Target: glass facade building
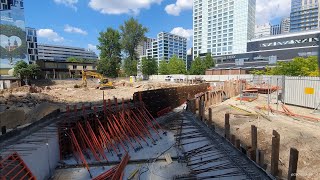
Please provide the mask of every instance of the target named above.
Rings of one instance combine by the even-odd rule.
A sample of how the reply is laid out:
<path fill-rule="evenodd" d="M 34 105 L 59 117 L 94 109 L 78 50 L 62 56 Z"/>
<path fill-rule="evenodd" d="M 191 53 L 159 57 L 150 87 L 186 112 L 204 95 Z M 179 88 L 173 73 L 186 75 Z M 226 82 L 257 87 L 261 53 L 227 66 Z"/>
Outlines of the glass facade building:
<path fill-rule="evenodd" d="M 242 53 L 247 51 L 247 41 L 254 38 L 255 30 L 255 18 L 256 0 L 193 0 L 193 31 L 194 29 L 193 47 L 194 57 L 198 56 L 201 54 L 212 53 L 212 55 L 224 55 L 236 53 Z"/>
<path fill-rule="evenodd" d="M 71 47 L 67 46 L 53 45 L 39 44 L 38 47 L 38 59 L 42 61 L 66 61 L 69 57 L 73 57 L 81 59 L 88 59 L 97 60 L 98 58 L 96 54 L 92 51 L 81 48 Z"/>
<path fill-rule="evenodd" d="M 187 53 L 187 38 L 173 34 L 165 32 L 162 32 L 158 34 L 156 39 L 152 41 L 152 47 L 148 49 L 147 50 L 147 57 L 151 57 L 157 59 L 159 64 L 160 60 L 164 60 L 168 61 L 171 57 L 175 55 L 179 58 L 184 60 L 186 63 Z"/>
<path fill-rule="evenodd" d="M 36 29 L 28 27 L 26 27 L 27 46 L 28 50 L 28 57 L 30 62 L 35 63 L 38 59 L 38 49 L 37 38 L 37 34 Z"/>
<path fill-rule="evenodd" d="M 295 32 L 308 30 L 317 29 L 319 28 L 319 1 L 317 0 L 292 0 L 291 3 L 290 24 L 290 32 Z"/>

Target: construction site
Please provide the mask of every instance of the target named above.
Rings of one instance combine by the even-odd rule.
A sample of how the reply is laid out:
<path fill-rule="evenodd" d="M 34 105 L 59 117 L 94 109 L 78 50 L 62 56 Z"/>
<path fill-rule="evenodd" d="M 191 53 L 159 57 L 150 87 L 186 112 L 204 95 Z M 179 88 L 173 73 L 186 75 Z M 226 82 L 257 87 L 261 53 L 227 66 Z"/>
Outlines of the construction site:
<path fill-rule="evenodd" d="M 320 79 L 316 77 L 256 76 L 250 75 L 190 76 L 178 81 L 165 81 L 166 76 L 151 76 L 145 81 L 135 81 L 131 79 L 112 79 L 112 88 L 97 88 L 97 79 L 88 78 L 86 87 L 80 87 L 81 80 L 39 80 L 30 86 L 24 86 L 0 90 L 0 179 L 51 179 L 55 180 L 76 179 L 84 180 L 91 179 L 178 179 L 285 179 L 316 180 L 320 177 Z"/>

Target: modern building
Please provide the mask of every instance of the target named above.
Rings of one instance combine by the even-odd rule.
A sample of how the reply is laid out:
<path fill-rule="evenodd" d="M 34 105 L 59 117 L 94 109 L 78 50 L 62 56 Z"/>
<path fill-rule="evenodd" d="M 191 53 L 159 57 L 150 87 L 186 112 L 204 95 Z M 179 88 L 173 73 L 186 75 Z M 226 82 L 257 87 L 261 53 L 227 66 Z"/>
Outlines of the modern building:
<path fill-rule="evenodd" d="M 212 55 L 225 55 L 237 53 L 243 53 L 247 51 L 247 41 L 254 38 L 255 24 L 255 20 L 256 0 L 193 0 L 193 27 L 194 33 L 193 40 L 194 56 L 198 56 L 202 54 L 212 53 Z"/>
<path fill-rule="evenodd" d="M 26 27 L 26 37 L 28 52 L 28 56 L 29 62 L 34 63 L 38 60 L 38 49 L 37 38 L 37 34 L 36 29 L 28 27 Z"/>
<path fill-rule="evenodd" d="M 296 57 L 303 57 L 314 56 L 318 55 L 319 42 L 320 36 L 320 30 L 313 30 L 313 31 L 290 33 L 272 36 L 255 39 L 252 40 L 247 43 L 248 51 L 247 53 L 238 53 L 229 55 L 215 56 L 214 58 L 217 62 L 215 69 L 241 69 L 246 70 L 259 69 L 263 69 L 267 66 L 273 66 L 279 61 L 290 61 Z"/>
<path fill-rule="evenodd" d="M 23 0 L 0 0 L 0 30 L 1 28 L 0 35 L 0 53 L 1 51 L 0 58 L 0 75 L 8 75 L 10 69 L 12 69 L 14 65 L 17 61 L 22 60 L 28 62 L 27 46 L 26 41 L 25 22 L 24 11 L 24 7 Z"/>
<path fill-rule="evenodd" d="M 319 27 L 319 12 L 320 14 L 319 8 L 320 4 L 319 6 L 320 1 L 316 0 L 291 0 L 291 4 L 290 23 L 290 31 L 292 32 L 296 32 L 308 30 L 318 29 Z"/>
<path fill-rule="evenodd" d="M 273 25 L 271 26 L 271 30 L 270 34 L 272 35 L 276 35 L 281 34 L 281 24 L 275 24 L 277 25 Z"/>
<path fill-rule="evenodd" d="M 152 45 L 151 48 L 147 49 L 146 52 L 147 52 L 146 57 L 154 58 L 158 60 L 158 65 L 162 59 L 163 60 L 169 61 L 170 58 L 175 55 L 179 58 L 184 60 L 186 63 L 187 53 L 187 38 L 173 34 L 165 32 L 160 32 L 155 40 L 152 41 Z"/>
<path fill-rule="evenodd" d="M 82 48 L 73 47 L 67 46 L 56 45 L 38 44 L 38 59 L 41 61 L 66 61 L 69 57 L 73 57 L 81 59 L 92 60 L 97 60 L 98 58 L 96 54 L 93 51 Z"/>
<path fill-rule="evenodd" d="M 270 23 L 264 23 L 266 24 L 259 25 L 255 25 L 255 33 L 254 38 L 258 38 L 270 36 L 271 32 L 270 34 L 271 30 L 271 26 Z"/>
<path fill-rule="evenodd" d="M 281 34 L 288 33 L 290 32 L 290 17 L 286 17 L 288 18 L 283 18 L 281 21 Z"/>
<path fill-rule="evenodd" d="M 136 47 L 136 52 L 139 58 L 142 56 L 146 56 L 146 50 L 151 48 L 152 46 L 152 42 L 156 40 L 151 38 L 146 38 L 144 41 L 140 42 L 137 48 Z"/>

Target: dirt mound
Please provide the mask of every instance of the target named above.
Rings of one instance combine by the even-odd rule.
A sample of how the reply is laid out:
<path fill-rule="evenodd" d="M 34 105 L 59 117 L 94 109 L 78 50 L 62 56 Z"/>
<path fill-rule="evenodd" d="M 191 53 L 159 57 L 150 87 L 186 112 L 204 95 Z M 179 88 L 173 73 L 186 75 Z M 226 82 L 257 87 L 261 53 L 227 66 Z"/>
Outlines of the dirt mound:
<path fill-rule="evenodd" d="M 32 123 L 39 120 L 52 112 L 60 108 L 56 105 L 51 103 L 45 102 L 44 103 L 38 104 L 26 114 L 26 123 Z"/>
<path fill-rule="evenodd" d="M 5 126 L 7 127 L 5 128 L 11 129 L 17 127 L 17 126 L 25 124 L 24 122 L 25 118 L 25 114 L 24 110 L 20 109 L 16 109 L 14 110 L 7 110 L 4 112 L 0 112 L 0 127 Z"/>

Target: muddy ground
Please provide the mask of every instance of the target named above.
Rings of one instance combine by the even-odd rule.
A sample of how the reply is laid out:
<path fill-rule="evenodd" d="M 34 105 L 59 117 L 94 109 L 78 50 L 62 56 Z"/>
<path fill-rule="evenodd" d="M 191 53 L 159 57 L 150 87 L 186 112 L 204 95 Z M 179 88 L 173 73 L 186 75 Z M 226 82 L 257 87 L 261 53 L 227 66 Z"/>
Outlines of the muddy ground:
<path fill-rule="evenodd" d="M 268 172 L 270 172 L 270 167 L 272 136 L 272 131 L 275 130 L 280 134 L 280 158 L 279 167 L 282 172 L 280 177 L 283 179 L 287 179 L 288 166 L 289 162 L 289 154 L 291 146 L 299 151 L 298 170 L 298 174 L 297 179 L 305 180 L 310 179 L 317 180 L 320 176 L 320 122 L 311 121 L 303 119 L 288 117 L 289 116 L 269 112 L 269 117 L 267 111 L 261 111 L 270 118 L 266 119 L 260 116 L 259 118 L 255 117 L 250 117 L 235 115 L 231 114 L 246 114 L 246 112 L 233 108 L 229 105 L 231 104 L 256 114 L 256 106 L 267 106 L 267 95 L 260 95 L 259 99 L 252 102 L 243 102 L 242 104 L 234 98 L 232 98 L 218 105 L 212 106 L 213 112 L 213 120 L 219 134 L 223 135 L 224 131 L 224 117 L 227 112 L 231 113 L 230 118 L 231 134 L 233 134 L 245 144 L 251 147 L 251 125 L 255 125 L 258 130 L 258 149 L 265 151 L 265 160 L 268 165 Z M 320 118 L 320 114 L 314 114 L 312 109 L 309 109 L 286 105 L 294 113 Z M 275 98 L 272 98 L 271 106 L 275 109 L 277 108 Z M 281 111 L 282 109 L 280 105 L 278 107 Z"/>

